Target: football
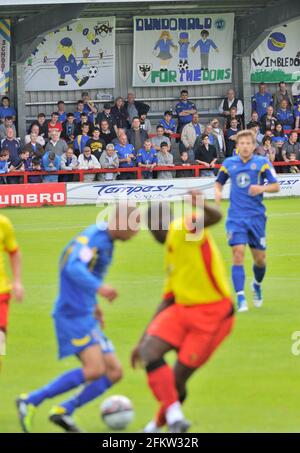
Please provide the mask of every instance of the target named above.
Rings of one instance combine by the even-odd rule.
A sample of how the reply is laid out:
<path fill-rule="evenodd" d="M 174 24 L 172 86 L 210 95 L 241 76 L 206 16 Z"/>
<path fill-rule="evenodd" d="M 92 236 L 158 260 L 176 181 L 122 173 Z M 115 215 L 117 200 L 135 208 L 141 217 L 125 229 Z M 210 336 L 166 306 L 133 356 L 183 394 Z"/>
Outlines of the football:
<path fill-rule="evenodd" d="M 98 68 L 95 66 L 91 66 L 89 69 L 88 74 L 90 78 L 95 78 L 97 76 L 98 72 Z"/>
<path fill-rule="evenodd" d="M 116 395 L 108 398 L 101 404 L 100 409 L 100 413 L 102 418 L 105 423 L 109 428 L 118 430 L 125 429 L 128 425 L 134 418 L 134 411 L 133 406 L 130 400 L 124 396 Z"/>

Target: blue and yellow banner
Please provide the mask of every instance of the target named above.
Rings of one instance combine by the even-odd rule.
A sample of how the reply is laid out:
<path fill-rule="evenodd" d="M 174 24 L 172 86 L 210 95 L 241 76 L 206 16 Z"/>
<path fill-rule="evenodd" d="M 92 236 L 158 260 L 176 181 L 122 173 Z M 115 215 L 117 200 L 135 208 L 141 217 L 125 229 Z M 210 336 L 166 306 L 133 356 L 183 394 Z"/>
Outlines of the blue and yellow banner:
<path fill-rule="evenodd" d="M 8 19 L 0 19 L 0 79 L 0 94 L 5 94 L 9 91 L 10 71 L 10 53 L 11 31 L 11 21 Z"/>

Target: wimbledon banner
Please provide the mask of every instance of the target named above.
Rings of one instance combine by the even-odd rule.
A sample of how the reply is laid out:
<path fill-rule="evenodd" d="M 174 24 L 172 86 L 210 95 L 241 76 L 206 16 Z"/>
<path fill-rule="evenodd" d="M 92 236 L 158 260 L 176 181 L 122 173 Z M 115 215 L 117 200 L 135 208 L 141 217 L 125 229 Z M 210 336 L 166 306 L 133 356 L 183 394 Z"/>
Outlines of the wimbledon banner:
<path fill-rule="evenodd" d="M 234 13 L 226 14 L 171 16 L 134 17 L 134 45 L 133 68 L 133 86 L 152 86 L 197 85 L 214 83 L 227 83 L 232 81 L 232 56 L 234 21 Z"/>
<path fill-rule="evenodd" d="M 10 73 L 10 51 L 11 33 L 10 29 L 11 23 L 9 19 L 0 19 L 0 47 L 1 51 L 0 68 L 0 94 L 7 94 L 9 89 Z"/>
<path fill-rule="evenodd" d="M 25 87 L 26 91 L 57 90 L 69 90 L 99 88 L 114 88 L 115 84 L 115 17 L 110 17 L 95 19 L 81 19 L 47 35 L 36 48 L 28 59 L 25 68 Z"/>
<path fill-rule="evenodd" d="M 280 27 L 274 29 L 260 45 L 256 49 L 251 56 L 251 81 L 254 83 L 262 82 L 271 83 L 279 83 L 280 81 L 291 82 L 295 82 L 300 79 L 300 57 L 299 34 L 300 20 L 297 20 Z"/>

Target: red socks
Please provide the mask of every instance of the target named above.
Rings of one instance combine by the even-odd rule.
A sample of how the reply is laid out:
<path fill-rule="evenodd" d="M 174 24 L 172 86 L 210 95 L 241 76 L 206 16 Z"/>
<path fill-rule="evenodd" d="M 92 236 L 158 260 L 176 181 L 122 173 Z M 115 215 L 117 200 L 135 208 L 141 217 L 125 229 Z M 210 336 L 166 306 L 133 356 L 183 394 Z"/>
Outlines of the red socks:
<path fill-rule="evenodd" d="M 148 369 L 147 373 L 148 377 L 148 384 L 157 400 L 161 403 L 162 406 L 161 411 L 164 413 L 167 408 L 172 404 L 178 400 L 178 394 L 176 388 L 174 375 L 173 370 L 166 364 L 164 364 L 152 370 Z"/>

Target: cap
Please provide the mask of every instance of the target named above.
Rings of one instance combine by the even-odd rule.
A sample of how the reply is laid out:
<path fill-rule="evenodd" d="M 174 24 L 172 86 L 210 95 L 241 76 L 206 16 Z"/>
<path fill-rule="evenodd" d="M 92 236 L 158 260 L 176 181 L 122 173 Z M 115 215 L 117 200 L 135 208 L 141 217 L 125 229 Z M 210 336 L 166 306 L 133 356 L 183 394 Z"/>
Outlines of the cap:
<path fill-rule="evenodd" d="M 70 38 L 66 37 L 62 39 L 61 38 L 60 44 L 63 46 L 67 47 L 71 47 L 72 45 L 72 40 Z"/>

